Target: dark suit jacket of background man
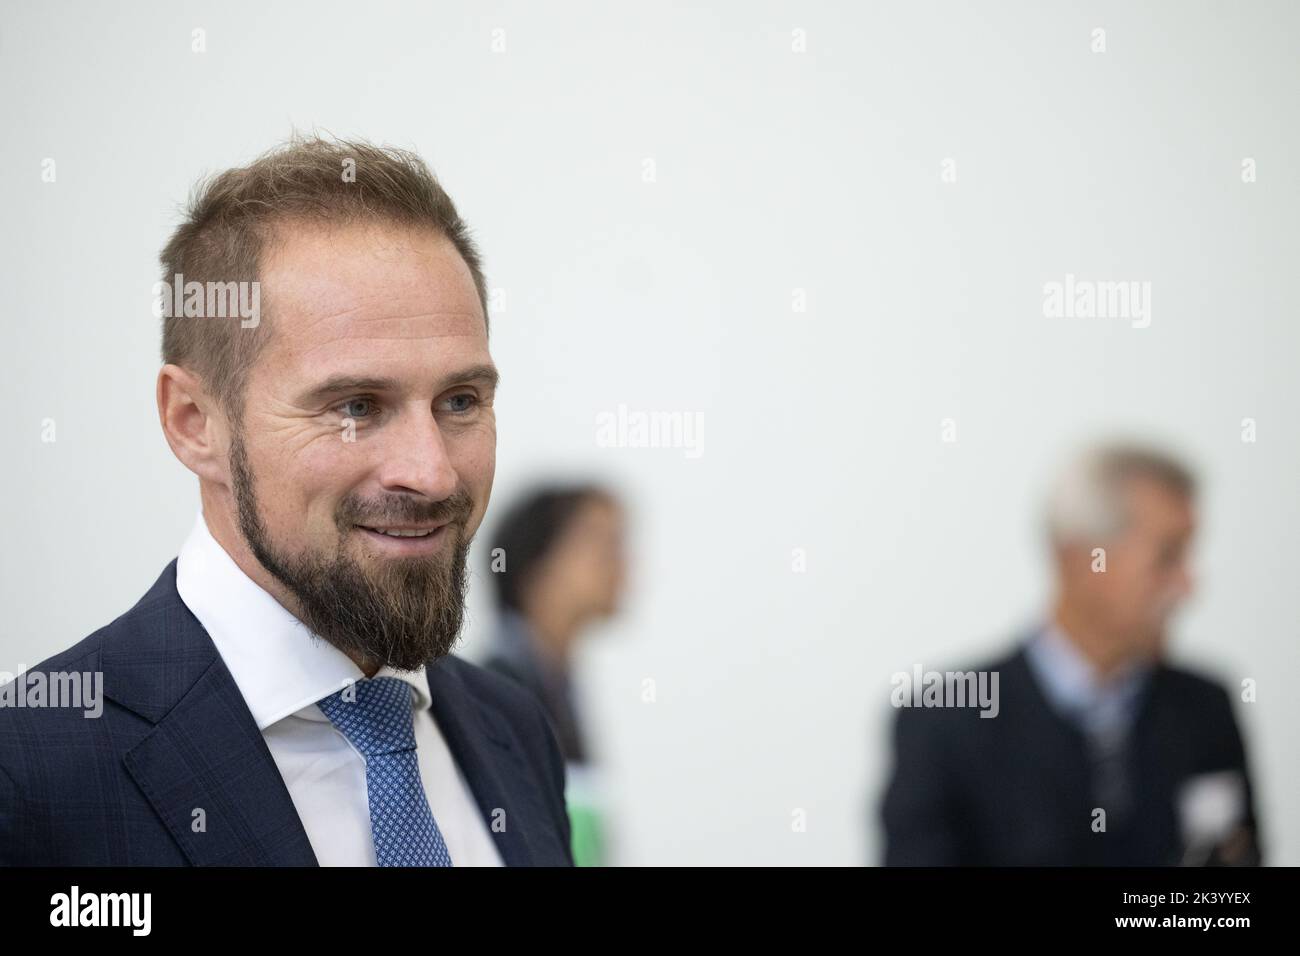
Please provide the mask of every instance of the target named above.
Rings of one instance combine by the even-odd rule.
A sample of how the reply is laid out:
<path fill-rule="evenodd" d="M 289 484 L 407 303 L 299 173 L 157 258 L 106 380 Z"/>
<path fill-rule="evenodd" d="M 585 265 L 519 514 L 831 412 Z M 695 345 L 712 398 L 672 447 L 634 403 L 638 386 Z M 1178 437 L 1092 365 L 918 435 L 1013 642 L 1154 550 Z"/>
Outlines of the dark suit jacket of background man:
<path fill-rule="evenodd" d="M 1052 707 L 1039 686 L 1021 645 L 1010 657 L 974 670 L 999 671 L 999 715 L 981 719 L 978 708 L 899 708 L 894 728 L 894 771 L 883 802 L 887 865 L 1178 865 L 1184 853 L 1175 801 L 1178 785 L 1196 774 L 1235 769 L 1245 780 L 1246 822 L 1256 831 L 1253 797 L 1241 738 L 1227 692 L 1212 681 L 1172 666 L 1158 665 L 1151 674 L 1134 718 L 1128 764 L 1137 806 L 1129 825 L 1109 823 L 1105 835 L 1091 830 L 1090 772 L 1084 736 Z M 1249 853 L 1258 862 L 1258 842 Z"/>

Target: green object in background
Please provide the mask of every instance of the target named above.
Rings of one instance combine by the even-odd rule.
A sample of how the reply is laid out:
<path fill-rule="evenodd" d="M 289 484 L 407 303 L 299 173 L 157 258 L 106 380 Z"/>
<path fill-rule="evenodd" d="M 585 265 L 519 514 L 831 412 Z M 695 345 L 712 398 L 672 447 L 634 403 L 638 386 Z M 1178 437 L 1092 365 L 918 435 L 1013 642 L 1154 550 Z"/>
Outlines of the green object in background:
<path fill-rule="evenodd" d="M 571 827 L 571 847 L 575 865 L 585 867 L 598 867 L 607 865 L 603 814 L 594 773 L 590 767 L 576 764 L 568 764 L 566 768 L 566 804 Z"/>
<path fill-rule="evenodd" d="M 571 844 L 575 865 L 582 867 L 597 867 L 605 865 L 603 836 L 600 815 L 593 807 L 570 803 L 568 809 L 572 834 Z"/>

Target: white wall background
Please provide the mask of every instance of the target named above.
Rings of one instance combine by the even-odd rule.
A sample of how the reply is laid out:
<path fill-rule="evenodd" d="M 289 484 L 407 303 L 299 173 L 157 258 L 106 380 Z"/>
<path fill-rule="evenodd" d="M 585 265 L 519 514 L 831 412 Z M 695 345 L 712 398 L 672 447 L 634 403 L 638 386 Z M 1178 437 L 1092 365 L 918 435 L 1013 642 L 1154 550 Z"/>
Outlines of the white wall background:
<path fill-rule="evenodd" d="M 158 253 L 194 180 L 248 159 L 299 126 L 418 148 L 475 228 L 507 307 L 494 316 L 493 351 L 501 370 L 498 503 L 539 474 L 592 474 L 616 482 L 635 505 L 635 591 L 626 613 L 584 655 L 585 696 L 618 811 L 618 860 L 629 863 L 861 863 L 877 858 L 874 809 L 886 766 L 889 674 L 913 665 L 948 667 L 999 649 L 1045 600 L 1033 507 L 1048 471 L 1077 440 L 1114 427 L 1164 438 L 1189 452 L 1207 477 L 1200 599 L 1182 621 L 1178 653 L 1232 681 L 1258 679 L 1259 702 L 1242 707 L 1273 863 L 1300 864 L 1294 573 L 1300 336 L 1295 298 L 1300 16 L 1294 3 L 711 3 L 278 3 L 2 3 L 0 9 L 0 244 L 3 441 L 0 670 L 33 665 L 127 609 L 173 556 L 197 509 L 196 481 L 169 454 L 156 423 L 157 325 L 149 310 Z M 1041 285 L 1065 276 L 1152 282 L 1152 324 L 1043 318 Z M 705 452 L 597 447 L 596 414 L 629 408 L 703 413 Z M 468 651 L 486 629 L 486 582 L 479 580 Z M 1258 182 L 1241 182 L 1242 158 L 1257 160 Z M 793 548 L 807 549 L 807 573 L 791 573 Z M 1258 442 L 1241 442 L 1244 417 L 1258 421 Z M 1106 53 L 1090 52 L 1093 28 L 1106 29 Z M 943 418 L 956 421 L 957 442 L 939 441 Z M 940 182 L 943 159 L 956 160 L 957 182 Z M 206 53 L 191 52 L 193 28 L 206 30 Z M 791 832 L 794 809 L 807 811 L 807 833 Z M 57 442 L 40 441 L 45 418 L 56 420 Z M 793 289 L 806 289 L 807 312 L 792 311 Z M 44 159 L 56 160 L 57 181 L 41 182 Z M 806 53 L 792 52 L 793 30 L 806 30 Z"/>

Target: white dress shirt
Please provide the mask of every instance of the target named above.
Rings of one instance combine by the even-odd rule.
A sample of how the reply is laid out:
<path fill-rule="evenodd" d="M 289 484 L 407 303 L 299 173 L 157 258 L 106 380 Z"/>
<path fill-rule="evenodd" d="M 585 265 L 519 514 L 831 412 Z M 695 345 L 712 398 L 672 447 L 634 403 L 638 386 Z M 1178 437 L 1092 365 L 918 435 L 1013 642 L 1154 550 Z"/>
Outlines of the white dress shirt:
<path fill-rule="evenodd" d="M 201 512 L 177 559 L 178 595 L 210 635 L 261 731 L 289 793 L 319 863 L 323 866 L 376 866 L 369 814 L 364 758 L 320 711 L 315 702 L 366 676 L 347 655 L 312 633 L 271 595 L 247 576 L 212 536 Z M 397 677 L 413 687 L 414 727 L 419 769 L 426 797 L 455 866 L 503 865 L 493 838 L 433 716 L 425 669 L 404 673 L 385 667 L 374 676 Z"/>

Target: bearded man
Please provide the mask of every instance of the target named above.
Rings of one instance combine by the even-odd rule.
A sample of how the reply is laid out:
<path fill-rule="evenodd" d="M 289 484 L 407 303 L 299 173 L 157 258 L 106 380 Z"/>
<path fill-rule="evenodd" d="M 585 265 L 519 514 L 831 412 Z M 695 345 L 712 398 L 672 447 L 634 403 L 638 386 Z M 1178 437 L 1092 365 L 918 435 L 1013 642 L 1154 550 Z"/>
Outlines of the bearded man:
<path fill-rule="evenodd" d="M 156 392 L 161 429 L 175 456 L 198 477 L 202 510 L 176 558 L 137 605 L 109 625 L 25 674 L 102 673 L 104 704 L 98 716 L 61 706 L 0 708 L 0 863 L 15 865 L 571 865 L 562 758 L 540 705 L 509 681 L 452 656 L 463 618 L 468 548 L 488 505 L 495 469 L 494 395 L 499 375 L 489 354 L 486 287 L 478 251 L 448 195 L 417 155 L 365 143 L 297 137 L 246 165 L 203 182 L 162 254 L 163 288 L 209 290 L 162 308 L 162 359 Z M 260 311 L 212 306 L 214 288 Z"/>

